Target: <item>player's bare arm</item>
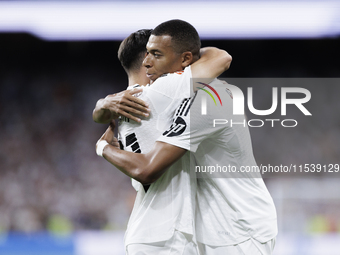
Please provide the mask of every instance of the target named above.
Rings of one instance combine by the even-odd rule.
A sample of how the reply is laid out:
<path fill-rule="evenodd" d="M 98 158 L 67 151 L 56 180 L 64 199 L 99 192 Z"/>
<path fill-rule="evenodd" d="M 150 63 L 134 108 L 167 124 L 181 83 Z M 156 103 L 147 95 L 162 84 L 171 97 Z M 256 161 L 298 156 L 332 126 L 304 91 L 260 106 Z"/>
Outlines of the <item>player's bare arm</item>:
<path fill-rule="evenodd" d="M 95 108 L 93 112 L 93 120 L 98 123 L 110 123 L 111 119 L 116 119 L 120 116 L 123 116 L 138 122 L 140 122 L 139 116 L 148 116 L 149 111 L 148 104 L 133 95 L 142 92 L 142 88 L 137 88 L 130 90 L 126 90 L 115 94 L 109 95 L 104 98 L 97 101 Z"/>
<path fill-rule="evenodd" d="M 185 154 L 186 150 L 163 142 L 156 142 L 152 150 L 146 154 L 136 153 L 120 150 L 117 144 L 117 140 L 114 136 L 114 125 L 110 125 L 110 126 L 99 140 L 97 144 L 101 141 L 105 140 L 108 144 L 104 148 L 102 152 L 103 157 L 125 174 L 145 185 L 153 183 L 175 162 Z"/>
<path fill-rule="evenodd" d="M 192 77 L 196 79 L 203 78 L 207 84 L 208 83 L 210 78 L 212 80 L 217 77 L 227 70 L 229 69 L 232 59 L 231 55 L 227 52 L 223 50 L 213 47 L 205 47 L 200 50 L 201 58 L 197 61 L 191 65 Z M 194 86 L 194 91 L 198 90 Z"/>

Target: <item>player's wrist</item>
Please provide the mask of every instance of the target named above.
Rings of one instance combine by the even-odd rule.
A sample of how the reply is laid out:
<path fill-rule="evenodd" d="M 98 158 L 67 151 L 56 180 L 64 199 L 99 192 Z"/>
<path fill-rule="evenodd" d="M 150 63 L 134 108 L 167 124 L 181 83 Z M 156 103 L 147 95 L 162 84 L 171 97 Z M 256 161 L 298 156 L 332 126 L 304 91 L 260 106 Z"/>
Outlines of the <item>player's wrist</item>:
<path fill-rule="evenodd" d="M 106 140 L 101 140 L 97 142 L 96 147 L 96 151 L 97 155 L 103 157 L 104 148 L 109 144 Z"/>

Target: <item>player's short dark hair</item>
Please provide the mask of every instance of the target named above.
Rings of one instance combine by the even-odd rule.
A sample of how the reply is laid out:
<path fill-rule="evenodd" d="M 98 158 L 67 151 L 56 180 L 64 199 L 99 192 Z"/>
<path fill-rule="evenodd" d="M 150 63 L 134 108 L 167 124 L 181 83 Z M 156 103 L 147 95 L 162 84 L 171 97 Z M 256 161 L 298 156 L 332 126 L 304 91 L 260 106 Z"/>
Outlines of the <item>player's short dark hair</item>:
<path fill-rule="evenodd" d="M 193 55 L 195 57 L 199 58 L 199 54 L 201 46 L 201 42 L 198 33 L 194 27 L 186 21 L 175 19 L 176 20 L 171 20 L 164 22 L 159 25 L 153 30 L 151 34 L 157 36 L 167 35 L 171 36 L 171 40 L 174 51 L 178 53 L 182 53 L 188 51 L 190 51 Z"/>
<path fill-rule="evenodd" d="M 144 59 L 146 51 L 146 45 L 151 34 L 152 29 L 142 29 L 133 33 L 123 40 L 119 47 L 118 54 L 118 58 L 126 72 L 135 71 L 139 70 L 142 66 L 142 63 Z"/>

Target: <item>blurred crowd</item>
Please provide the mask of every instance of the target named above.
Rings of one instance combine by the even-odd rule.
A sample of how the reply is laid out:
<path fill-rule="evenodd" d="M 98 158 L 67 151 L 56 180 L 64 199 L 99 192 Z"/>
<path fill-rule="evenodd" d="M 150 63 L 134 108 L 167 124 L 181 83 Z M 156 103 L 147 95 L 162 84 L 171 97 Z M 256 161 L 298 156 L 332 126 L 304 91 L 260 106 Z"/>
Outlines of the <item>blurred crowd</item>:
<path fill-rule="evenodd" d="M 131 211 L 134 198 L 134 191 L 131 187 L 129 178 L 120 172 L 107 162 L 95 154 L 95 144 L 97 140 L 105 130 L 107 126 L 94 123 L 92 119 L 92 113 L 96 100 L 115 90 L 106 81 L 92 79 L 93 75 L 80 72 L 76 74 L 68 74 L 58 73 L 42 74 L 34 77 L 23 71 L 17 70 L 6 74 L 1 84 L 0 123 L 0 231 L 16 231 L 33 232 L 48 229 L 52 231 L 68 231 L 84 229 L 124 229 Z"/>

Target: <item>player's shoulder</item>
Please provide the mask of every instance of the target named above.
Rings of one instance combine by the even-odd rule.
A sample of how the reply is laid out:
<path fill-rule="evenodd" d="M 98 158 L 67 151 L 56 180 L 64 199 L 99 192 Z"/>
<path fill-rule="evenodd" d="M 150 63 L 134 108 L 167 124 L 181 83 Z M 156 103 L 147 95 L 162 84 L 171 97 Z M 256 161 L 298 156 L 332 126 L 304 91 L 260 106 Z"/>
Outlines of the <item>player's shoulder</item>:
<path fill-rule="evenodd" d="M 218 79 L 214 79 L 214 80 L 209 83 L 210 84 L 200 82 L 201 85 L 205 85 L 202 87 L 196 87 L 200 90 L 197 91 L 197 98 L 202 98 L 201 100 L 197 99 L 195 100 L 196 104 L 201 105 L 203 101 L 202 102 L 203 98 L 206 103 L 210 108 L 215 110 L 210 112 L 211 115 L 214 111 L 214 114 L 220 114 L 220 111 L 225 111 L 230 109 L 233 101 L 233 96 L 232 92 L 228 87 L 228 83 L 222 80 Z"/>
<path fill-rule="evenodd" d="M 157 90 L 161 91 L 166 94 L 170 92 L 171 95 L 180 93 L 180 91 L 184 91 L 188 90 L 188 92 L 190 92 L 189 88 L 191 75 L 190 67 L 187 67 L 183 70 L 172 73 L 165 74 L 160 77 L 155 81 L 153 82 L 151 86 L 152 90 Z"/>
<path fill-rule="evenodd" d="M 182 71 L 177 71 L 172 74 L 176 75 L 182 75 L 184 72 L 184 70 L 180 70 Z"/>
<path fill-rule="evenodd" d="M 189 66 L 187 67 L 183 70 L 181 70 L 174 72 L 161 75 L 160 78 L 181 78 L 190 73 L 191 75 L 191 67 Z"/>
<path fill-rule="evenodd" d="M 213 94 L 214 94 L 218 97 L 219 97 L 219 93 L 224 93 L 225 91 L 233 98 L 231 93 L 230 86 L 233 86 L 229 84 L 226 81 L 215 78 L 215 79 L 208 84 L 206 83 L 200 82 L 196 82 L 201 85 L 197 87 L 199 89 L 207 92 L 209 91 Z"/>
<path fill-rule="evenodd" d="M 214 88 L 218 91 L 223 92 L 221 93 L 227 92 L 228 98 L 233 99 L 233 89 L 234 85 L 229 84 L 227 81 L 219 79 L 214 79 L 209 85 Z"/>
<path fill-rule="evenodd" d="M 215 78 L 215 79 L 208 84 L 211 86 L 218 86 L 225 87 L 229 84 L 224 80 Z"/>
<path fill-rule="evenodd" d="M 191 72 L 191 67 L 190 65 L 186 67 L 182 70 L 177 71 L 172 73 L 167 74 L 170 75 L 177 77 L 184 75 L 182 74 L 186 74 L 190 72 Z"/>
<path fill-rule="evenodd" d="M 127 90 L 131 90 L 142 86 L 138 84 L 133 84 L 135 85 L 128 86 Z"/>

